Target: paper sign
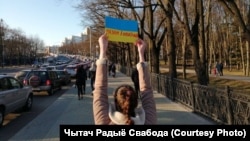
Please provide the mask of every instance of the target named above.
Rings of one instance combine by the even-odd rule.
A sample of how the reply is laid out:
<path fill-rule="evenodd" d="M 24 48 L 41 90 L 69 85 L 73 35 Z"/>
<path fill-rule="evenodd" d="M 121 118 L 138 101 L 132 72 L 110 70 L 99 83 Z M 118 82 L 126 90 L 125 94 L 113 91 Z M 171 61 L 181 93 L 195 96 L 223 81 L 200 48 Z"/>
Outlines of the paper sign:
<path fill-rule="evenodd" d="M 131 43 L 135 43 L 138 38 L 138 25 L 137 21 L 133 20 L 127 20 L 110 17 L 105 17 L 105 31 L 108 37 L 108 40 L 112 41 L 121 42 Z"/>

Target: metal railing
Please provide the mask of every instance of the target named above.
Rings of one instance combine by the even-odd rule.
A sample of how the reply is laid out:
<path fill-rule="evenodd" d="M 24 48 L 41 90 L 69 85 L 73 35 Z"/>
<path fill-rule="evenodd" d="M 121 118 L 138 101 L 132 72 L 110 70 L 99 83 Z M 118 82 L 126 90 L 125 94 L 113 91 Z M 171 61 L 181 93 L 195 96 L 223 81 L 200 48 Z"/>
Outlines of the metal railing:
<path fill-rule="evenodd" d="M 173 78 L 167 77 L 169 76 L 153 73 L 150 74 L 152 89 L 165 96 L 171 100 L 182 104 L 189 108 L 194 112 L 204 116 L 220 124 L 231 125 L 250 125 L 250 95 L 242 92 L 238 92 L 233 90 L 228 86 L 223 89 L 214 87 L 201 85 L 184 80 Z M 131 74 L 132 68 L 120 66 L 119 65 L 118 70 L 128 76 L 132 75 Z"/>

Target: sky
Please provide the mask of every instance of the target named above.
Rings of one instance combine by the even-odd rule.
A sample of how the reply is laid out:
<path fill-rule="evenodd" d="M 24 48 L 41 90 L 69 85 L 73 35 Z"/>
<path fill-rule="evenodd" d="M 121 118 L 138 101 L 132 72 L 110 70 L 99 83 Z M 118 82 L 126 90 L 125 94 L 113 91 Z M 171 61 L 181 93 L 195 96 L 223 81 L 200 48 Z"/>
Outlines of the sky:
<path fill-rule="evenodd" d="M 46 46 L 59 45 L 63 42 L 66 37 L 70 37 L 73 35 L 80 35 L 84 31 L 85 27 L 82 26 L 81 22 L 82 18 L 80 15 L 80 11 L 72 7 L 77 4 L 81 0 L 0 0 L 0 17 L 4 22 L 4 23 L 8 25 L 10 29 L 21 29 L 27 37 L 33 36 L 37 37 L 41 40 L 43 40 Z"/>

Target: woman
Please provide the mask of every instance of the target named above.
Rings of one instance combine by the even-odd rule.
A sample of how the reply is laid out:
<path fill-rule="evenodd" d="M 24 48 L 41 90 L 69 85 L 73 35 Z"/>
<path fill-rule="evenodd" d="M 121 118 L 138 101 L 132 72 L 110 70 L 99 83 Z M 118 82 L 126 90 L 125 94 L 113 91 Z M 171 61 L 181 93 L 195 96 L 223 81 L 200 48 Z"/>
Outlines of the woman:
<path fill-rule="evenodd" d="M 91 90 L 92 90 L 91 95 L 93 95 L 94 87 L 95 80 L 96 74 L 96 65 L 94 60 L 91 64 L 91 66 L 89 70 L 89 76 L 90 80 Z"/>
<path fill-rule="evenodd" d="M 115 63 L 112 63 L 111 67 L 112 77 L 115 77 L 116 75 L 116 67 Z"/>
<path fill-rule="evenodd" d="M 138 47 L 139 58 L 140 62 L 136 65 L 139 73 L 139 77 L 141 96 L 141 103 L 142 107 L 138 107 L 138 96 L 132 86 L 125 84 L 118 87 L 114 92 L 114 104 L 110 104 L 108 100 L 108 93 L 107 95 L 108 89 L 108 74 L 106 53 L 108 46 L 108 38 L 105 33 L 99 38 L 100 54 L 99 58 L 96 63 L 97 66 L 96 75 L 95 87 L 93 101 L 93 111 L 95 124 L 100 125 L 139 125 L 156 124 L 157 122 L 156 111 L 156 107 L 153 95 L 153 91 L 150 82 L 149 73 L 147 65 L 144 58 L 144 53 L 146 46 L 145 42 L 139 38 L 135 45 Z"/>
<path fill-rule="evenodd" d="M 77 89 L 78 96 L 78 100 L 82 99 L 83 97 L 84 92 L 85 94 L 85 87 L 82 87 L 85 85 L 86 79 L 86 73 L 83 71 L 85 71 L 83 67 L 84 66 L 78 66 L 76 74 L 76 82 L 75 82 Z"/>

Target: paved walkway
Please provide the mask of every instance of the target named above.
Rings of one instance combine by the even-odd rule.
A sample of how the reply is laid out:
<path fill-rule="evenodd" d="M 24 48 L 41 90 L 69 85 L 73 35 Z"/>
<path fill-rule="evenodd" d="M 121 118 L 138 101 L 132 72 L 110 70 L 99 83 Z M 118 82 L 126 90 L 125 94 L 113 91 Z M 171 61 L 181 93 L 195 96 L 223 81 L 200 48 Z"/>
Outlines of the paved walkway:
<path fill-rule="evenodd" d="M 59 133 L 60 124 L 81 125 L 94 125 L 92 107 L 92 98 L 90 89 L 89 80 L 87 82 L 87 93 L 82 100 L 77 100 L 77 90 L 73 87 L 56 100 L 55 102 L 32 121 L 24 127 L 9 140 L 11 141 L 59 141 L 60 134 Z M 160 94 L 154 91 L 154 95 L 156 102 L 158 121 L 158 125 L 213 125 L 214 123 L 193 113 L 188 109 L 177 103 L 172 102 L 172 101 Z M 133 85 L 130 78 L 118 72 L 116 78 L 109 78 L 109 95 L 111 101 L 112 99 L 112 93 L 114 89 L 119 85 L 124 83 Z"/>

